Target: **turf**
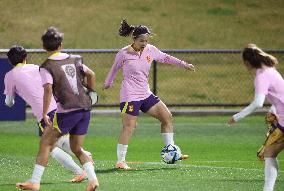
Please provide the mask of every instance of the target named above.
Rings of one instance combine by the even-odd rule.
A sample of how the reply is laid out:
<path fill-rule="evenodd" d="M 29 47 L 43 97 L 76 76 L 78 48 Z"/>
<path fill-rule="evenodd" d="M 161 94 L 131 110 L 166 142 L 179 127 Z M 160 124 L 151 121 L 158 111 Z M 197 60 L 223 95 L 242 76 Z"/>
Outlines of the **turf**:
<path fill-rule="evenodd" d="M 173 165 L 165 165 L 160 158 L 160 151 L 163 146 L 158 122 L 152 118 L 144 117 L 139 118 L 138 125 L 130 144 L 127 160 L 136 164 L 129 164 L 136 170 L 128 171 L 118 171 L 114 169 L 116 157 L 116 144 L 121 126 L 120 117 L 93 117 L 84 147 L 93 153 L 95 160 L 95 168 L 101 185 L 100 190 L 104 191 L 119 190 L 157 190 L 214 190 L 218 191 L 237 190 L 261 190 L 263 183 L 263 163 L 258 161 L 255 156 L 256 151 L 264 139 L 266 129 L 262 117 L 253 116 L 243 120 L 233 127 L 227 127 L 225 123 L 229 116 L 195 117 L 188 116 L 184 117 L 175 117 L 174 121 L 175 127 L 175 143 L 181 147 L 183 153 L 190 154 L 190 159 Z M 15 190 L 15 183 L 30 178 L 38 146 L 36 120 L 28 119 L 24 122 L 0 122 L 0 190 Z M 86 182 L 76 184 L 68 183 L 68 179 L 72 178 L 72 174 L 64 169 L 51 158 L 42 180 L 41 190 L 63 191 L 82 190 L 86 187 Z M 280 167 L 276 190 L 284 190 L 284 167 L 280 165 L 284 160 L 284 154 L 279 154 Z"/>

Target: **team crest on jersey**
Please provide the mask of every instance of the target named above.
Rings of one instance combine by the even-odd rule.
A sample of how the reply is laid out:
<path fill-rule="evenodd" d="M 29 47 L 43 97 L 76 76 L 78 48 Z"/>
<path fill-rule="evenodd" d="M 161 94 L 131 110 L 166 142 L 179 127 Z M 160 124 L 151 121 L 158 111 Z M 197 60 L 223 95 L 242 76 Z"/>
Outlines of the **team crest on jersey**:
<path fill-rule="evenodd" d="M 149 64 L 151 61 L 151 57 L 149 56 L 147 56 L 146 59 Z"/>
<path fill-rule="evenodd" d="M 62 65 L 61 67 L 63 70 L 72 90 L 75 95 L 79 95 L 79 91 L 77 86 L 76 69 L 75 65 L 73 64 L 65 64 L 67 65 Z"/>
<path fill-rule="evenodd" d="M 133 105 L 129 105 L 128 110 L 130 111 L 128 112 L 133 112 L 134 110 L 134 106 Z"/>
<path fill-rule="evenodd" d="M 70 75 L 73 79 L 75 75 L 75 68 L 70 65 L 66 65 L 65 70 L 65 72 L 69 77 Z"/>

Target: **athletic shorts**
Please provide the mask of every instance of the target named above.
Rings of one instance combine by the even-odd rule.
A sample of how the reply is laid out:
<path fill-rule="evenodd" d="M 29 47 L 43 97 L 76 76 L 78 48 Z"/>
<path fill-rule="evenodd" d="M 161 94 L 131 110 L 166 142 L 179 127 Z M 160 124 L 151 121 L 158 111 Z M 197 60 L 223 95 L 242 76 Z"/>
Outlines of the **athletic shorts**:
<path fill-rule="evenodd" d="M 42 136 L 43 132 L 44 129 L 46 125 L 45 124 L 45 123 L 43 119 L 39 122 L 38 121 L 39 132 L 39 136 Z M 52 110 L 54 111 L 50 111 L 47 115 L 51 118 L 50 119 L 52 122 L 55 114 L 55 112 L 57 110 Z"/>
<path fill-rule="evenodd" d="M 68 133 L 71 135 L 84 135 L 87 133 L 89 125 L 90 119 L 90 112 L 89 110 L 79 109 L 81 110 L 77 110 L 65 113 L 56 113 L 53 119 L 53 127 L 57 129 L 61 134 L 62 135 L 64 135 Z"/>
<path fill-rule="evenodd" d="M 137 101 L 126 102 L 122 102 L 120 103 L 120 107 L 121 113 L 125 113 L 129 114 L 133 116 L 138 116 L 139 114 L 139 110 L 140 110 L 145 113 L 153 106 L 159 102 L 161 100 L 158 97 L 152 94 L 149 97 L 143 100 Z"/>

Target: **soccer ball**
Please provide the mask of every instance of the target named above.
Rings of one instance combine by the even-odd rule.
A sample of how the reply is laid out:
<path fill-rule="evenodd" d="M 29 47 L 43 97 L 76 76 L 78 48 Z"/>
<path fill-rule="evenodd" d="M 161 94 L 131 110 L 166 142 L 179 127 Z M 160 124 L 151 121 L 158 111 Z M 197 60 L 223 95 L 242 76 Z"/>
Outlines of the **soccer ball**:
<path fill-rule="evenodd" d="M 180 159 L 181 155 L 181 151 L 179 147 L 176 145 L 172 145 L 170 144 L 166 146 L 162 149 L 161 153 L 161 157 L 164 162 L 168 164 L 173 164 Z"/>

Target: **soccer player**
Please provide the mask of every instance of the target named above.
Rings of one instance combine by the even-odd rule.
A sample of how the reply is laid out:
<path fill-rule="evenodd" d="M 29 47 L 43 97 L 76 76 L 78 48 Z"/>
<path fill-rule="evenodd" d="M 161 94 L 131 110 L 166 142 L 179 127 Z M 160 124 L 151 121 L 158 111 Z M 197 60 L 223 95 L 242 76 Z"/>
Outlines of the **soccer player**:
<path fill-rule="evenodd" d="M 39 66 L 32 64 L 27 64 L 27 53 L 25 49 L 21 46 L 13 46 L 8 52 L 7 54 L 9 62 L 15 67 L 6 74 L 4 80 L 5 88 L 4 93 L 6 96 L 5 102 L 7 106 L 11 107 L 14 103 L 15 94 L 17 94 L 21 97 L 31 106 L 34 116 L 37 118 L 39 126 L 39 134 L 41 137 L 45 124 L 42 118 L 43 92 L 43 88 L 41 83 L 41 79 L 39 71 Z M 67 152 L 71 150 L 68 147 L 69 143 L 69 139 L 63 138 L 58 142 L 62 146 L 56 147 L 51 151 L 51 156 L 66 168 L 74 173 L 75 177 L 70 181 L 75 182 L 79 182 L 85 179 L 87 175 L 73 160 L 72 157 L 63 151 L 67 148 Z M 50 106 L 48 109 L 49 116 L 53 116 L 56 109 L 56 104 L 54 99 L 52 97 Z M 62 148 L 63 150 L 59 149 Z"/>
<path fill-rule="evenodd" d="M 249 106 L 246 107 L 238 113 L 234 115 L 229 119 L 228 124 L 232 125 L 241 119 L 252 113 L 255 109 L 263 107 L 264 102 L 266 97 L 275 108 L 278 118 L 278 122 L 268 138 L 270 145 L 266 145 L 263 153 L 265 162 L 265 167 L 264 171 L 265 175 L 264 191 L 272 191 L 277 177 L 278 169 L 277 155 L 283 150 L 284 146 L 283 136 L 284 130 L 284 81 L 282 77 L 275 67 L 278 62 L 276 58 L 271 55 L 266 53 L 255 45 L 253 44 L 248 44 L 244 49 L 242 53 L 242 57 L 245 65 L 249 70 L 253 70 L 256 74 L 254 82 L 255 91 L 255 95 L 254 99 Z"/>
<path fill-rule="evenodd" d="M 129 141 L 136 126 L 139 110 L 157 119 L 161 122 L 161 131 L 165 145 L 174 144 L 173 135 L 172 115 L 165 104 L 156 96 L 150 91 L 148 81 L 149 71 L 153 60 L 164 63 L 171 64 L 190 71 L 194 71 L 194 66 L 162 52 L 152 45 L 148 44 L 149 38 L 151 34 L 150 30 L 145 26 L 141 25 L 137 26 L 131 26 L 123 19 L 119 31 L 119 36 L 131 36 L 133 40 L 133 43 L 121 49 L 117 54 L 113 65 L 104 83 L 104 89 L 108 89 L 112 84 L 115 77 L 119 69 L 123 69 L 123 78 L 120 93 L 120 108 L 122 115 L 123 128 L 118 141 L 117 150 L 117 158 L 116 168 L 121 169 L 130 169 L 125 160 Z M 187 159 L 188 155 L 182 155 L 182 159 Z"/>
<path fill-rule="evenodd" d="M 90 110 L 92 105 L 92 101 L 89 95 L 85 91 L 83 85 L 84 78 L 87 78 L 87 85 L 89 89 L 94 89 L 95 77 L 95 73 L 82 63 L 82 58 L 78 55 L 71 55 L 60 52 L 62 47 L 63 33 L 59 32 L 57 28 L 53 27 L 49 27 L 42 36 L 43 48 L 47 51 L 48 57 L 40 67 L 40 73 L 44 89 L 43 102 L 43 109 L 42 116 L 47 126 L 43 133 L 37 158 L 32 177 L 28 182 L 16 184 L 18 188 L 27 189 L 24 185 L 32 185 L 28 190 L 39 190 L 41 178 L 48 161 L 48 157 L 51 149 L 59 137 L 69 133 L 70 135 L 70 144 L 72 152 L 75 154 L 86 171 L 89 182 L 86 191 L 93 191 L 97 189 L 99 185 L 91 158 L 81 150 L 88 128 L 90 117 Z M 53 94 L 57 104 L 57 110 L 53 119 L 48 115 L 48 109 L 51 103 L 52 96 Z"/>

